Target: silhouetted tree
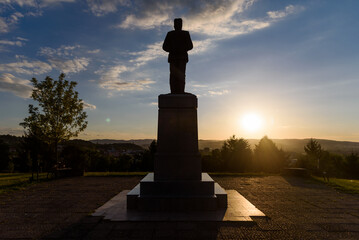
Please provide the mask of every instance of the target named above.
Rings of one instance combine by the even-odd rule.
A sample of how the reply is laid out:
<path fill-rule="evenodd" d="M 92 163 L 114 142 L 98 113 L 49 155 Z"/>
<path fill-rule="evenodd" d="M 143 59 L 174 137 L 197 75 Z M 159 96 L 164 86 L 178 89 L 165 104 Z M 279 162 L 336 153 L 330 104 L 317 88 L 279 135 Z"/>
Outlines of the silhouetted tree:
<path fill-rule="evenodd" d="M 51 147 L 53 154 L 48 167 L 47 170 L 58 162 L 58 145 L 64 141 L 76 136 L 87 127 L 87 121 L 85 121 L 87 115 L 83 110 L 83 102 L 78 96 L 78 92 L 74 90 L 77 83 L 73 81 L 64 80 L 65 76 L 62 72 L 57 80 L 54 81 L 51 77 L 46 77 L 44 81 L 39 81 L 33 77 L 31 81 L 34 87 L 31 98 L 38 103 L 39 106 L 29 105 L 29 115 L 20 125 L 24 127 L 27 134 L 36 136 Z"/>
<path fill-rule="evenodd" d="M 280 172 L 287 163 L 287 161 L 285 153 L 282 149 L 278 149 L 278 148 L 273 141 L 266 136 L 264 136 L 255 147 L 254 152 L 255 166 L 257 170 L 267 172 L 273 173 L 277 173 Z"/>
<path fill-rule="evenodd" d="M 351 154 L 346 156 L 345 158 L 346 162 L 346 170 L 348 174 L 349 177 L 354 178 L 359 178 L 359 155 L 356 153 L 352 152 Z"/>
<path fill-rule="evenodd" d="M 141 170 L 146 171 L 153 171 L 154 167 L 154 164 L 155 154 L 157 151 L 157 144 L 156 140 L 153 140 L 150 145 L 148 149 L 149 150 L 145 150 L 142 156 L 141 163 Z"/>
<path fill-rule="evenodd" d="M 72 169 L 72 175 L 81 176 L 83 175 L 84 171 L 87 166 L 88 162 L 88 153 L 85 148 L 78 145 L 73 144 L 69 144 L 64 147 L 61 153 L 61 155 L 63 158 L 63 164 L 67 167 L 73 168 Z"/>
<path fill-rule="evenodd" d="M 0 142 L 0 171 L 7 171 L 9 166 L 10 161 L 9 154 L 9 145 L 4 142 L 1 139 Z"/>
<path fill-rule="evenodd" d="M 237 139 L 234 134 L 233 136 L 226 140 L 223 145 L 221 149 L 221 153 L 223 161 L 227 171 L 238 172 L 242 172 L 247 171 L 250 166 L 250 164 L 252 160 L 252 151 L 249 144 L 247 140 L 242 139 L 244 138 Z"/>
<path fill-rule="evenodd" d="M 316 140 L 312 138 L 308 141 L 308 143 L 304 146 L 304 150 L 306 154 L 301 160 L 304 167 L 310 170 L 312 170 L 313 173 L 317 174 L 321 173 L 328 167 L 328 163 L 324 163 L 329 160 L 329 153 L 325 153 L 325 152 L 322 148 L 320 143 Z"/>

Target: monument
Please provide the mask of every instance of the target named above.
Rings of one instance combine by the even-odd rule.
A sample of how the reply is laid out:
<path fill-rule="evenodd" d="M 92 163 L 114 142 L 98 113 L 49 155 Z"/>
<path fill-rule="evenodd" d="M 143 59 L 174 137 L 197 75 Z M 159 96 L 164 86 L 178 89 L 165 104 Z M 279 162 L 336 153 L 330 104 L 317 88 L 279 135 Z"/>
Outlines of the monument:
<path fill-rule="evenodd" d="M 227 208 L 227 192 L 206 173 L 202 173 L 201 164 L 201 158 L 198 149 L 198 138 L 197 115 L 198 100 L 196 96 L 185 92 L 185 73 L 188 56 L 187 52 L 193 48 L 189 32 L 182 30 L 182 19 L 174 19 L 174 25 L 175 30 L 168 33 L 163 44 L 163 50 L 169 52 L 168 61 L 170 65 L 170 85 L 171 93 L 159 95 L 158 100 L 158 134 L 157 138 L 158 146 L 155 160 L 154 173 L 150 173 L 142 179 L 138 185 L 127 194 L 127 209 L 134 209 L 142 211 L 213 211 Z"/>

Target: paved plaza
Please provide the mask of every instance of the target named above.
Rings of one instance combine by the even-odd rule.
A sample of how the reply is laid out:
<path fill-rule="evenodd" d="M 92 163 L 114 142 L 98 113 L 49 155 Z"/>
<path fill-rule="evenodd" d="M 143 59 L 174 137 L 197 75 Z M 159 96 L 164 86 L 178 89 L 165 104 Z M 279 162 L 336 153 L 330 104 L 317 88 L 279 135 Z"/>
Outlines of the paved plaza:
<path fill-rule="evenodd" d="M 243 222 L 174 221 L 164 221 L 120 222 L 103 220 L 103 218 L 91 216 L 93 212 L 121 191 L 131 189 L 139 182 L 142 177 L 85 177 L 62 179 L 47 182 L 34 185 L 24 190 L 0 195 L 0 239 L 151 239 L 359 239 L 359 196 L 343 193 L 309 179 L 277 176 L 265 177 L 213 177 L 221 186 L 228 190 L 236 190 L 267 216 L 267 218 L 253 218 L 255 224 L 250 224 Z"/>

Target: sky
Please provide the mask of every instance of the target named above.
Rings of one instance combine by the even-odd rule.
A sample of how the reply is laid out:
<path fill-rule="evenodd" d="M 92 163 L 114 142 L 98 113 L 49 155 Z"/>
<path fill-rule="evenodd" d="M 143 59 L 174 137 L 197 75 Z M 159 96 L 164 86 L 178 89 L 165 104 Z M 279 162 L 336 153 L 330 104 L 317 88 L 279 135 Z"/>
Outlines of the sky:
<path fill-rule="evenodd" d="M 226 139 L 233 135 L 245 138 L 260 138 L 266 135 L 270 138 L 312 138 L 355 141 L 359 141 L 359 93 L 359 13 L 359 1 L 353 0 L 340 1 L 310 0 L 195 0 L 102 0 L 0 0 L 0 134 L 23 135 L 23 129 L 19 124 L 28 114 L 28 105 L 35 103 L 30 98 L 32 87 L 29 79 L 34 77 L 41 81 L 47 76 L 57 79 L 61 72 L 66 73 L 66 79 L 78 82 L 76 89 L 83 100 L 88 117 L 88 128 L 78 136 L 83 139 L 125 139 L 156 138 L 157 133 L 158 95 L 169 93 L 169 66 L 166 53 L 161 48 L 167 32 L 173 30 L 173 19 L 179 17 L 183 18 L 183 29 L 190 32 L 194 47 L 189 53 L 186 75 L 186 91 L 198 96 L 198 133 L 200 139 Z"/>

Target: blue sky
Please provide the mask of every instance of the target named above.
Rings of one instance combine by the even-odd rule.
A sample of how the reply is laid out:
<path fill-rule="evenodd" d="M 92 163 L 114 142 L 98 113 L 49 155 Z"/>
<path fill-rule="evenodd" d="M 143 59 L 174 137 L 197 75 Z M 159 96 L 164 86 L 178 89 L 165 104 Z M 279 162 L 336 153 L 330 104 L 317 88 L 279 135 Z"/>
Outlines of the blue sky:
<path fill-rule="evenodd" d="M 187 0 L 108 0 L 104 1 L 86 0 L 0 0 L 0 134 L 21 135 L 23 131 L 19 124 L 27 115 L 28 104 L 32 103 L 30 97 L 32 76 L 42 81 L 47 75 L 56 79 L 61 72 L 66 73 L 67 79 L 78 82 L 77 91 L 85 102 L 89 126 L 79 137 L 86 139 L 105 138 L 119 139 L 156 138 L 157 124 L 157 95 L 169 92 L 167 55 L 161 48 L 166 33 L 171 30 L 174 17 L 183 17 L 184 29 L 190 31 L 195 48 L 189 52 L 189 62 L 187 66 L 186 91 L 197 95 L 199 100 L 198 116 L 199 126 L 199 138 L 204 139 L 225 139 L 234 134 L 239 137 L 258 138 L 267 135 L 271 138 L 322 138 L 340 140 L 359 141 L 358 107 L 359 71 L 359 17 L 357 13 L 359 2 L 355 0 L 337 1 L 313 0 L 309 1 L 222 0 L 197 1 Z M 251 114 L 260 124 L 253 128 L 244 125 L 242 119 Z"/>

